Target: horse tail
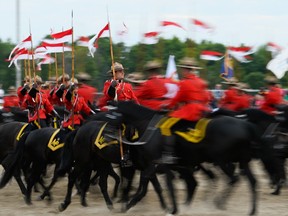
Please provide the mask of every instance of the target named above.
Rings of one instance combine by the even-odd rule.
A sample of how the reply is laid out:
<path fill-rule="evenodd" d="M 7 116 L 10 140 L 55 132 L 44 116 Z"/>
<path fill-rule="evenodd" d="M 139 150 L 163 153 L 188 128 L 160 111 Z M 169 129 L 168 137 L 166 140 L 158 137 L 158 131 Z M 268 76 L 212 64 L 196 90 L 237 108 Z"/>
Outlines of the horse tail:
<path fill-rule="evenodd" d="M 20 170 L 21 162 L 23 157 L 25 144 L 27 138 L 29 134 L 29 132 L 23 134 L 18 142 L 15 151 L 10 154 L 6 156 L 2 163 L 3 168 L 4 166 L 5 171 L 1 179 L 0 184 L 0 188 L 3 188 L 8 183 L 15 173 L 16 169 L 19 168 Z"/>
<path fill-rule="evenodd" d="M 72 168 L 73 162 L 73 143 L 75 136 L 77 132 L 77 130 L 73 130 L 75 131 L 70 132 L 67 136 L 65 140 L 65 142 L 62 153 L 60 165 L 57 171 L 57 173 L 59 176 L 63 176 Z"/>

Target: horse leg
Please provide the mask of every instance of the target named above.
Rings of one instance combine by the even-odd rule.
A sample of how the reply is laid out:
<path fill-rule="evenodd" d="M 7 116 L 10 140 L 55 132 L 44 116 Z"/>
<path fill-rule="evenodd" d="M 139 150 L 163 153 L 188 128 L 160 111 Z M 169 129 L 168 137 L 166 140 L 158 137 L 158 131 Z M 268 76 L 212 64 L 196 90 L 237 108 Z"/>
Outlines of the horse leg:
<path fill-rule="evenodd" d="M 80 170 L 75 168 L 69 173 L 68 178 L 68 183 L 66 195 L 65 200 L 60 204 L 58 208 L 60 212 L 64 211 L 69 205 L 71 203 L 71 199 L 73 187 L 75 183 L 78 176 L 79 176 Z"/>
<path fill-rule="evenodd" d="M 115 186 L 114 187 L 112 199 L 115 199 L 117 197 L 119 185 L 120 185 L 120 178 L 116 172 L 114 170 L 111 164 L 110 163 L 110 167 L 108 171 L 108 175 L 112 176 L 115 182 Z"/>
<path fill-rule="evenodd" d="M 57 172 L 59 166 L 60 165 L 56 164 L 54 169 L 52 181 L 50 181 L 52 182 L 48 185 L 49 186 L 44 188 L 44 192 L 42 194 L 39 198 L 42 200 L 47 196 L 48 196 L 48 201 L 52 201 L 52 197 L 50 191 L 57 181 L 58 177 Z"/>
<path fill-rule="evenodd" d="M 276 186 L 276 189 L 270 194 L 275 195 L 280 195 L 281 189 L 284 183 L 286 178 L 285 167 L 285 159 L 281 157 L 274 159 L 276 160 L 277 168 L 277 174 L 279 174 L 275 177 L 274 182 Z"/>
<path fill-rule="evenodd" d="M 14 175 L 14 179 L 15 178 L 22 193 L 24 196 L 27 192 L 27 191 L 26 187 L 23 182 L 21 178 L 21 176 L 20 171 L 16 171 Z"/>
<path fill-rule="evenodd" d="M 36 162 L 33 162 L 31 171 L 31 175 L 27 178 L 27 192 L 25 198 L 24 198 L 27 205 L 31 205 L 32 204 L 31 199 L 32 189 L 36 182 L 40 182 L 41 170 L 42 172 L 43 168 L 42 170 L 43 166 L 45 170 L 45 163 L 40 162 L 34 163 Z M 44 185 L 43 186 L 44 188 Z"/>
<path fill-rule="evenodd" d="M 169 214 L 173 214 L 171 215 L 177 214 L 178 210 L 176 199 L 175 192 L 173 184 L 174 175 L 173 174 L 168 168 L 168 167 L 165 166 L 166 182 L 167 187 L 171 198 L 172 200 L 172 209 L 167 211 L 169 211 Z"/>
<path fill-rule="evenodd" d="M 244 172 L 244 173 L 247 177 L 247 178 L 249 181 L 251 189 L 252 195 L 252 208 L 249 214 L 250 215 L 255 215 L 256 213 L 257 198 L 257 193 L 256 188 L 257 182 L 252 172 L 251 171 L 251 170 L 248 163 L 246 164 L 244 164 L 244 166 L 242 168 Z"/>
<path fill-rule="evenodd" d="M 162 188 L 158 180 L 156 173 L 154 173 L 150 178 L 150 180 L 158 196 L 161 206 L 162 209 L 166 210 L 167 208 L 167 206 L 163 197 L 162 190 Z M 146 190 L 147 192 L 147 189 L 148 185 L 147 185 Z"/>
<path fill-rule="evenodd" d="M 190 205 L 194 196 L 194 193 L 196 188 L 198 184 L 195 178 L 194 177 L 193 173 L 188 169 L 182 169 L 177 171 L 180 173 L 181 180 L 182 178 L 185 181 L 187 190 L 187 196 L 185 201 L 185 205 Z"/>
<path fill-rule="evenodd" d="M 111 210 L 113 209 L 113 204 L 108 193 L 107 184 L 108 176 L 108 172 L 103 169 L 102 170 L 98 172 L 100 172 L 99 184 L 101 191 L 106 203 L 108 209 Z"/>
<path fill-rule="evenodd" d="M 127 210 L 128 210 L 134 206 L 144 197 L 147 192 L 148 182 L 149 184 L 149 179 L 144 177 L 143 171 L 141 171 L 140 174 L 140 182 L 138 188 L 136 192 L 133 196 L 132 198 L 127 205 Z"/>
<path fill-rule="evenodd" d="M 131 167 L 121 167 L 121 174 L 122 180 L 121 187 L 122 193 L 121 198 L 122 206 L 121 211 L 124 212 L 125 212 L 129 209 L 127 209 L 129 197 L 129 193 L 131 190 L 133 178 L 135 174 L 135 169 L 132 165 Z"/>
<path fill-rule="evenodd" d="M 80 187 L 81 187 L 80 193 L 81 205 L 85 207 L 89 206 L 88 205 L 86 199 L 86 195 L 89 188 L 90 182 L 90 177 L 92 172 L 92 168 L 90 168 L 86 170 L 81 177 Z M 89 167 L 89 165 L 86 166 Z"/>
<path fill-rule="evenodd" d="M 232 190 L 237 182 L 238 182 L 239 178 L 234 172 L 235 172 L 235 165 L 231 163 L 225 163 L 227 164 L 220 163 L 219 166 L 227 177 L 231 180 L 228 185 L 230 186 L 225 189 L 224 190 L 221 197 L 216 197 L 216 199 L 214 201 L 217 207 L 218 208 L 223 210 L 227 209 L 225 207 L 225 205 L 232 192 Z"/>

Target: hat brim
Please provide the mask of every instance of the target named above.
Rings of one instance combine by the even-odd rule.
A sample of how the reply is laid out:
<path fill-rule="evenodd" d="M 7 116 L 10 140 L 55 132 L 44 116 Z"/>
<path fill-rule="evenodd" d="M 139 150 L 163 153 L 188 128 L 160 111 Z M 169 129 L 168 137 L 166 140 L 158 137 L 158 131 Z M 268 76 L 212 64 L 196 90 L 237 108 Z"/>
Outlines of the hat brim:
<path fill-rule="evenodd" d="M 182 68 L 195 69 L 204 69 L 202 67 L 194 66 L 180 65 L 175 65 L 178 67 Z"/>
<path fill-rule="evenodd" d="M 224 82 L 220 82 L 223 84 L 232 85 L 236 85 L 238 83 L 232 82 L 222 81 Z"/>
<path fill-rule="evenodd" d="M 129 82 L 134 83 L 140 84 L 146 82 L 146 80 L 137 80 L 126 78 L 125 77 L 125 81 Z"/>

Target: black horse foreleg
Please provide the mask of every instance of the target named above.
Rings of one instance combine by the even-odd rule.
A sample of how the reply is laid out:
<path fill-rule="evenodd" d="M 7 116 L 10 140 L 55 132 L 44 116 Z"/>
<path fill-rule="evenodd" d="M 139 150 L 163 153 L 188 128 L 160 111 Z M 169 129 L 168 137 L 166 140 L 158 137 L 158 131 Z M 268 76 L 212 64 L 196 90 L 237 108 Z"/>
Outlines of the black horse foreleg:
<path fill-rule="evenodd" d="M 144 177 L 143 171 L 141 171 L 140 174 L 140 180 L 138 188 L 136 192 L 133 196 L 129 203 L 127 205 L 127 210 L 128 210 L 134 206 L 144 197 L 147 192 L 148 182 L 149 184 L 149 179 Z"/>
<path fill-rule="evenodd" d="M 58 178 L 57 171 L 59 167 L 59 166 L 57 163 L 54 169 L 53 177 L 51 183 L 47 186 L 49 187 L 46 187 L 44 191 L 40 197 L 41 201 L 42 200 L 47 196 L 48 196 L 48 200 L 50 201 L 52 200 L 52 196 L 51 196 L 50 192 L 52 188 L 55 184 L 56 183 Z"/>
<path fill-rule="evenodd" d="M 198 184 L 195 178 L 194 179 L 193 171 L 192 171 L 188 169 L 182 169 L 177 171 L 180 173 L 181 180 L 182 178 L 185 182 L 187 191 L 187 196 L 185 201 L 185 205 L 190 205 L 194 196 L 195 192 L 195 190 Z"/>
<path fill-rule="evenodd" d="M 86 170 L 81 177 L 80 186 L 81 189 L 80 192 L 81 205 L 85 207 L 88 206 L 87 203 L 86 199 L 86 195 L 90 185 L 90 179 L 92 171 L 92 166 L 91 168 Z M 87 167 L 90 165 L 85 166 Z"/>
<path fill-rule="evenodd" d="M 108 188 L 107 184 L 108 176 L 108 172 L 104 170 L 99 171 L 100 173 L 99 184 L 101 191 L 106 203 L 108 209 L 111 210 L 113 209 L 113 204 L 108 193 Z"/>
<path fill-rule="evenodd" d="M 71 173 L 69 173 L 68 179 L 68 183 L 66 195 L 64 202 L 61 203 L 58 208 L 60 212 L 64 211 L 69 205 L 71 203 L 71 199 L 73 187 L 79 174 L 79 171 L 76 171 L 76 169 L 73 169 Z"/>
<path fill-rule="evenodd" d="M 176 198 L 175 192 L 173 184 L 174 175 L 173 174 L 168 168 L 167 166 L 166 169 L 166 173 L 165 171 L 166 175 L 166 182 L 168 190 L 170 194 L 170 198 L 172 199 L 171 202 L 172 200 L 172 205 L 173 205 L 171 210 L 169 210 L 169 213 L 175 215 L 173 214 L 177 214 L 178 210 Z"/>
<path fill-rule="evenodd" d="M 248 180 L 250 184 L 252 196 L 252 208 L 249 214 L 250 215 L 254 215 L 256 214 L 257 206 L 257 199 L 258 199 L 256 187 L 257 186 L 257 182 L 253 174 L 252 173 L 248 163 L 243 166 L 243 169 L 245 175 L 246 175 Z"/>
<path fill-rule="evenodd" d="M 224 210 L 225 210 L 225 206 L 229 197 L 231 196 L 232 190 L 237 182 L 238 182 L 239 178 L 236 174 L 235 176 L 235 165 L 231 163 L 218 163 L 219 166 L 227 177 L 231 180 L 230 181 L 227 188 L 225 188 L 223 192 L 222 191 L 221 196 L 215 198 L 215 201 L 214 201 L 217 207 L 218 208 Z"/>
<path fill-rule="evenodd" d="M 129 197 L 129 193 L 131 190 L 133 178 L 135 174 L 135 168 L 133 167 L 121 167 L 121 174 L 122 180 L 121 184 L 122 192 L 121 196 L 122 208 L 121 210 L 122 212 L 126 212 L 128 210 L 127 208 Z"/>
<path fill-rule="evenodd" d="M 109 175 L 113 178 L 115 182 L 115 186 L 114 187 L 112 199 L 115 199 L 117 196 L 120 183 L 120 179 L 119 175 L 115 172 L 111 164 L 109 171 L 108 169 L 108 175 Z"/>

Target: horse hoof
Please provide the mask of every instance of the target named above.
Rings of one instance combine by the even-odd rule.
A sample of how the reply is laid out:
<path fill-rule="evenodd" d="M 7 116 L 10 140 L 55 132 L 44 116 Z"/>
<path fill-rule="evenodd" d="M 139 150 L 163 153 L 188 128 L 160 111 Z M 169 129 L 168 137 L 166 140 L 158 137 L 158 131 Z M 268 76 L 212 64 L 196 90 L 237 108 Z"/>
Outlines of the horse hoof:
<path fill-rule="evenodd" d="M 26 197 L 24 197 L 25 203 L 28 205 L 32 205 L 31 199 L 29 199 Z"/>
<path fill-rule="evenodd" d="M 58 207 L 59 212 L 63 212 L 67 207 L 64 203 L 61 203 Z"/>
<path fill-rule="evenodd" d="M 87 202 L 81 202 L 81 205 L 84 207 L 88 207 L 88 206 Z"/>
<path fill-rule="evenodd" d="M 43 200 L 42 196 L 38 196 L 36 200 L 37 201 L 42 201 Z"/>
<path fill-rule="evenodd" d="M 279 191 L 275 191 L 270 194 L 274 195 L 280 195 L 280 192 Z"/>
<path fill-rule="evenodd" d="M 107 207 L 111 212 L 114 208 L 112 204 L 108 204 Z"/>
<path fill-rule="evenodd" d="M 218 208 L 220 210 L 226 210 L 225 205 L 224 207 L 224 203 L 220 198 L 216 198 L 214 201 L 214 203 L 217 209 Z"/>

